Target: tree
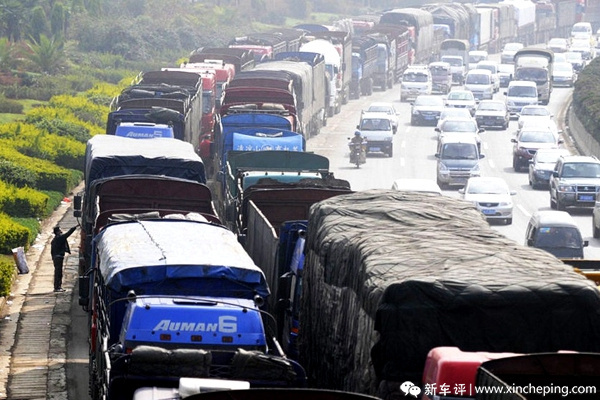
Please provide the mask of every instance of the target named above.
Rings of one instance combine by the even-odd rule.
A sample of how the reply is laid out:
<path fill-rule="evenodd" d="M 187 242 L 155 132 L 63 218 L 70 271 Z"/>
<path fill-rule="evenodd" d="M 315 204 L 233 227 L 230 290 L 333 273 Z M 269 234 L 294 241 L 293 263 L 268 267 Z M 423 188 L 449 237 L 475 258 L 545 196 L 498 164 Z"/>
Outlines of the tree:
<path fill-rule="evenodd" d="M 25 57 L 36 66 L 40 71 L 51 74 L 57 71 L 59 67 L 63 65 L 64 57 L 64 43 L 62 39 L 53 37 L 49 38 L 45 35 L 41 34 L 38 42 L 33 37 L 27 42 L 27 46 L 30 51 L 30 53 Z"/>
<path fill-rule="evenodd" d="M 37 0 L 0 0 L 0 26 L 2 30 L 2 35 L 15 42 L 21 40 L 23 34 L 26 30 L 27 25 L 27 21 L 29 21 L 31 11 L 37 3 Z"/>
<path fill-rule="evenodd" d="M 0 38 L 0 71 L 8 71 L 12 69 L 16 63 L 15 50 L 14 44 L 6 38 Z"/>
<path fill-rule="evenodd" d="M 66 33 L 67 17 L 67 11 L 65 8 L 64 4 L 60 2 L 56 2 L 52 7 L 50 17 L 50 27 L 52 36 L 57 37 L 63 38 Z"/>
<path fill-rule="evenodd" d="M 31 35 L 36 41 L 40 41 L 40 35 L 49 33 L 49 29 L 48 24 L 47 17 L 43 7 L 37 6 L 32 10 L 31 23 L 29 24 Z"/>

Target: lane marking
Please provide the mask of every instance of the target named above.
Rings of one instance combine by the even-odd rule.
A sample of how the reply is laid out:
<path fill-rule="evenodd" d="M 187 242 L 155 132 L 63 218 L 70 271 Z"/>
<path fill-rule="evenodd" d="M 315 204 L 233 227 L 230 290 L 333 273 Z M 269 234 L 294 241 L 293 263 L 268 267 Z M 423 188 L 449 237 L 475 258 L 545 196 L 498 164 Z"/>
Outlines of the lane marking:
<path fill-rule="evenodd" d="M 518 204 L 517 203 L 517 208 L 527 217 L 525 218 L 530 218 L 531 216 L 531 215 L 522 205 Z"/>

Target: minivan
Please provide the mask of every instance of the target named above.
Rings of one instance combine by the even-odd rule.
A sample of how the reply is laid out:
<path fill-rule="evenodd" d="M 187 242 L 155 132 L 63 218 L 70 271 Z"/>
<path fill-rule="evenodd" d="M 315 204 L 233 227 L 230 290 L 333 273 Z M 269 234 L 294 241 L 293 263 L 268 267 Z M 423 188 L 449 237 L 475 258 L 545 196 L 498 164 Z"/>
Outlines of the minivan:
<path fill-rule="evenodd" d="M 517 117 L 523 107 L 529 105 L 538 105 L 539 100 L 536 82 L 519 80 L 514 80 L 509 83 L 507 90 L 504 94 L 506 97 L 506 105 L 511 117 Z"/>
<path fill-rule="evenodd" d="M 435 155 L 437 162 L 437 184 L 442 189 L 449 186 L 464 186 L 470 177 L 480 176 L 480 167 L 479 160 L 485 157 L 484 155 L 479 153 L 478 144 L 474 136 L 457 133 L 449 133 L 439 140 L 438 151 Z"/>
<path fill-rule="evenodd" d="M 561 259 L 574 258 L 584 258 L 584 247 L 588 247 L 589 241 L 583 239 L 580 231 L 573 217 L 567 211 L 538 211 L 531 217 L 527 226 L 525 244 L 528 246 L 542 249 Z"/>
<path fill-rule="evenodd" d="M 465 89 L 470 90 L 473 94 L 475 98 L 479 100 L 486 99 L 492 99 L 495 90 L 493 81 L 492 74 L 489 70 L 485 69 L 473 69 L 468 72 L 466 76 L 464 85 Z"/>
<path fill-rule="evenodd" d="M 581 38 L 585 38 L 589 40 L 591 39 L 593 34 L 592 29 L 591 23 L 589 22 L 577 22 L 572 26 L 571 33 L 571 37 L 572 39 Z"/>

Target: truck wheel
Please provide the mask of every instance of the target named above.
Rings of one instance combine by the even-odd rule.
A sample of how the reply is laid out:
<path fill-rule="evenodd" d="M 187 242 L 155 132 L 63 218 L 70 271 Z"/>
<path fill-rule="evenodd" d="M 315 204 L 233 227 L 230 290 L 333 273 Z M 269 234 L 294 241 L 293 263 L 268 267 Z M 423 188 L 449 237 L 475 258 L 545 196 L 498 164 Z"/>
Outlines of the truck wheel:
<path fill-rule="evenodd" d="M 327 116 L 329 117 L 333 117 L 335 112 L 334 113 L 335 109 L 334 107 L 329 107 L 327 112 Z"/>

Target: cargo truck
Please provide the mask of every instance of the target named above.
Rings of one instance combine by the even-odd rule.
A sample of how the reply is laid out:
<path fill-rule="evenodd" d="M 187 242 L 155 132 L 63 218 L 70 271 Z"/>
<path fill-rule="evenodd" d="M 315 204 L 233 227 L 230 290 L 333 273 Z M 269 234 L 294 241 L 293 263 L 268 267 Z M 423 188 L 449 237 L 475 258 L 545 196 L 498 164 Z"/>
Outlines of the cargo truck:
<path fill-rule="evenodd" d="M 388 88 L 392 88 L 393 84 L 399 82 L 405 69 L 409 66 L 409 55 L 411 51 L 411 38 L 409 29 L 405 26 L 389 24 L 380 24 L 374 26 L 367 34 L 379 41 L 379 36 L 385 36 L 389 44 L 386 46 L 389 53 L 389 72 Z M 381 66 L 381 59 L 384 58 L 380 55 L 378 63 L 378 75 L 383 73 L 383 69 Z"/>
<path fill-rule="evenodd" d="M 539 101 L 542 105 L 548 105 L 552 90 L 552 77 L 554 53 L 550 49 L 545 49 L 528 47 L 520 50 L 514 55 L 515 65 L 514 79 L 518 80 L 531 81 L 536 83 Z"/>
<path fill-rule="evenodd" d="M 381 17 L 379 23 L 405 27 L 409 30 L 411 37 L 411 44 L 413 56 L 409 58 L 409 64 L 428 64 L 431 60 L 432 56 L 437 54 L 439 50 L 436 46 L 434 35 L 433 18 L 432 14 L 427 11 L 415 8 L 400 8 L 384 12 Z"/>
<path fill-rule="evenodd" d="M 350 85 L 350 99 L 357 99 L 362 95 L 370 96 L 373 92 L 374 74 L 376 69 L 378 46 L 375 40 L 367 36 L 355 36 L 352 40 L 353 47 L 352 62 L 352 77 Z"/>
<path fill-rule="evenodd" d="M 490 228 L 473 205 L 462 200 L 433 194 L 376 190 L 370 190 L 335 196 L 317 203 L 310 209 L 304 258 L 303 292 L 300 305 L 301 327 L 299 335 L 300 361 L 310 374 L 309 379 L 320 387 L 375 394 L 384 388 L 393 389 L 384 398 L 401 398 L 400 385 L 407 380 L 420 387 L 428 351 L 439 346 L 454 346 L 466 351 L 532 353 L 551 352 L 563 349 L 582 352 L 600 352 L 600 293 L 594 283 L 570 269 L 549 253 L 516 244 Z"/>
<path fill-rule="evenodd" d="M 469 42 L 465 40 L 455 39 L 447 39 L 442 42 L 440 46 L 440 61 L 449 63 L 451 67 L 453 83 L 460 85 L 464 84 L 464 80 L 468 69 L 469 54 L 470 47 Z"/>
<path fill-rule="evenodd" d="M 151 386 L 176 388 L 181 377 L 228 379 L 249 382 L 250 387 L 301 387 L 306 384 L 304 371 L 298 363 L 286 358 L 275 339 L 271 320 L 260 308 L 270 293 L 263 274 L 246 253 L 233 233 L 222 226 L 191 219 L 153 218 L 146 219 L 130 215 L 121 215 L 122 221 L 107 224 L 94 240 L 91 279 L 92 297 L 89 315 L 90 341 L 89 358 L 90 390 L 92 399 L 130 400 L 137 388 Z"/>
<path fill-rule="evenodd" d="M 189 61 L 191 63 L 203 62 L 210 59 L 218 59 L 234 65 L 235 71 L 236 73 L 244 70 L 251 69 L 255 66 L 255 61 L 253 53 L 251 50 L 240 48 L 218 47 L 204 47 L 195 50 L 190 54 Z"/>

